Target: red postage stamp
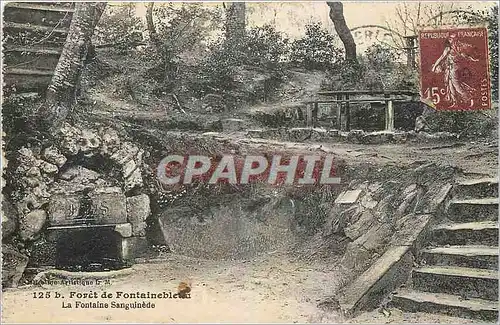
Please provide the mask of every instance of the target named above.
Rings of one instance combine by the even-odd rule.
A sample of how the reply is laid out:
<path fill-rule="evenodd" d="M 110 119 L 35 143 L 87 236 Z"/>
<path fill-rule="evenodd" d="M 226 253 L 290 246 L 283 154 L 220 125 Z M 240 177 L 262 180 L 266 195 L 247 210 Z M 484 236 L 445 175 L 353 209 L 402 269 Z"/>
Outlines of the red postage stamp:
<path fill-rule="evenodd" d="M 488 44 L 488 34 L 486 28 L 462 28 L 458 29 L 423 30 L 419 33 L 420 51 L 420 77 L 422 97 L 432 101 L 437 110 L 479 110 L 491 108 L 491 97 Z"/>

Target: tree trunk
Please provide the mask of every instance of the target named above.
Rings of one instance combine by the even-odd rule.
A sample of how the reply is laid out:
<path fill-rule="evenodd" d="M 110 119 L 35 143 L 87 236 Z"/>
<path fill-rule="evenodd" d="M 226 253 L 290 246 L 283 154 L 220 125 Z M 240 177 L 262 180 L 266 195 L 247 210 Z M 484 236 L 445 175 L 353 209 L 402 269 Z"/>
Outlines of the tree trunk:
<path fill-rule="evenodd" d="M 225 3 L 224 7 L 226 8 L 226 40 L 239 42 L 237 41 L 243 39 L 245 35 L 246 21 L 246 6 L 245 2 L 232 2 L 228 3 Z"/>
<path fill-rule="evenodd" d="M 67 38 L 53 76 L 47 90 L 46 101 L 38 111 L 43 128 L 51 132 L 57 130 L 62 124 L 66 118 L 75 100 L 75 95 L 79 79 L 87 54 L 92 36 L 96 25 L 106 6 L 106 2 L 77 2 Z"/>
<path fill-rule="evenodd" d="M 326 2 L 330 8 L 329 16 L 333 23 L 336 31 L 344 45 L 346 53 L 346 60 L 357 62 L 356 51 L 356 45 L 350 30 L 347 25 L 344 17 L 343 10 L 343 4 L 340 2 Z"/>
<path fill-rule="evenodd" d="M 150 39 L 156 47 L 158 51 L 159 49 L 160 51 L 160 43 L 159 39 L 153 19 L 153 14 L 154 2 L 149 2 L 147 6 L 146 17 L 147 27 L 149 34 Z"/>

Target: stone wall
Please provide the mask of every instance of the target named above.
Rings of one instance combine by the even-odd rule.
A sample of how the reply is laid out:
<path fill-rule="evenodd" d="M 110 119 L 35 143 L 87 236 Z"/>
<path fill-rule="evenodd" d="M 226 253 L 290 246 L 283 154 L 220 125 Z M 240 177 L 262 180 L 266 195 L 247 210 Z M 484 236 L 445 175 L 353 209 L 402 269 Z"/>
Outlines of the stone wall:
<path fill-rule="evenodd" d="M 9 178 L 9 198 L 4 197 L 2 207 L 3 211 L 2 224 L 3 231 L 2 241 L 4 249 L 4 269 L 13 271 L 16 276 L 5 275 L 2 282 L 7 285 L 16 285 L 26 265 L 38 266 L 54 263 L 54 246 L 60 232 L 64 232 L 70 225 L 110 225 L 121 238 L 121 256 L 124 260 L 134 258 L 134 247 L 145 243 L 146 220 L 151 214 L 150 199 L 143 189 L 143 151 L 133 143 L 121 140 L 117 132 L 109 128 L 104 128 L 96 130 L 82 129 L 67 125 L 55 137 L 54 145 L 45 148 L 41 146 L 22 147 L 15 155 L 16 159 L 11 162 L 13 174 Z"/>
<path fill-rule="evenodd" d="M 439 143 L 455 141 L 458 139 L 458 135 L 447 132 L 428 133 L 422 132 L 417 133 L 413 131 L 405 132 L 401 131 L 395 132 L 384 131 L 368 132 L 361 130 L 341 131 L 336 129 L 310 128 L 298 127 L 296 128 L 276 128 L 247 130 L 247 136 L 253 138 L 271 139 L 276 140 L 297 142 L 308 141 L 331 143 L 379 144 L 393 144 L 416 143 Z"/>
<path fill-rule="evenodd" d="M 387 294 L 398 285 L 406 281 L 412 266 L 412 262 L 429 226 L 441 216 L 453 180 L 454 170 L 429 164 L 397 173 L 383 181 L 357 179 L 352 181 L 343 193 L 339 195 L 331 209 L 330 216 L 322 232 L 325 238 L 340 233 L 345 234 L 349 242 L 340 261 L 340 267 L 343 271 L 342 288 L 335 296 L 343 313 L 353 314 L 363 309 L 374 307 Z"/>

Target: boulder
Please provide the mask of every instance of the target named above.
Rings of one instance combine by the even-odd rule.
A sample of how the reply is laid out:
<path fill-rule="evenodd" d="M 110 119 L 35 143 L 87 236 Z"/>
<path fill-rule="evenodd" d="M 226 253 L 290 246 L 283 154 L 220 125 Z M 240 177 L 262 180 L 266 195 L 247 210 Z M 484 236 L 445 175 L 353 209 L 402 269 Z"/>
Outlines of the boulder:
<path fill-rule="evenodd" d="M 17 287 L 26 267 L 28 263 L 28 257 L 20 252 L 15 248 L 12 245 L 2 244 L 2 288 L 13 287 Z"/>
<path fill-rule="evenodd" d="M 60 175 L 60 179 L 68 181 L 72 180 L 76 182 L 83 183 L 89 182 L 97 180 L 99 177 L 99 173 L 81 166 L 73 166 L 75 167 L 68 168 L 65 172 Z"/>
<path fill-rule="evenodd" d="M 370 266 L 372 258 L 378 256 L 372 252 L 371 252 L 362 246 L 354 242 L 352 242 L 347 245 L 346 251 L 343 256 L 340 263 L 343 269 L 350 271 L 348 277 L 353 278 L 358 274 L 366 270 Z"/>
<path fill-rule="evenodd" d="M 23 147 L 24 148 L 19 149 L 18 152 L 17 160 L 19 164 L 16 170 L 17 173 L 22 174 L 24 173 L 33 166 L 35 166 L 35 163 L 36 159 L 31 149 Z"/>
<path fill-rule="evenodd" d="M 390 223 L 386 222 L 386 223 L 375 224 L 365 233 L 354 242 L 355 243 L 363 247 L 369 251 L 374 252 L 381 254 L 385 251 L 385 246 L 390 240 L 392 235 L 395 231 L 394 227 Z"/>
<path fill-rule="evenodd" d="M 44 150 L 43 154 L 43 158 L 50 163 L 55 165 L 59 167 L 59 168 L 63 166 L 66 163 L 67 159 L 57 148 L 53 147 L 49 147 Z"/>
<path fill-rule="evenodd" d="M 140 167 L 133 170 L 133 171 L 124 181 L 124 187 L 125 191 L 128 191 L 132 189 L 142 187 L 143 185 L 143 181 Z"/>
<path fill-rule="evenodd" d="M 50 198 L 51 194 L 47 191 L 48 189 L 47 185 L 44 183 L 40 183 L 40 184 L 32 189 L 33 194 L 38 197 L 47 199 Z"/>
<path fill-rule="evenodd" d="M 105 156 L 109 156 L 116 152 L 119 148 L 121 143 L 120 138 L 118 134 L 115 130 L 111 129 L 102 129 L 104 130 L 100 130 L 100 136 L 102 141 L 101 148 L 101 153 Z"/>
<path fill-rule="evenodd" d="M 124 164 L 123 167 L 123 175 L 124 179 L 125 179 L 129 178 L 138 167 L 137 166 L 134 160 L 130 160 Z"/>
<path fill-rule="evenodd" d="M 344 229 L 345 235 L 351 239 L 351 240 L 355 240 L 367 232 L 376 221 L 376 219 L 373 213 L 365 210 L 362 213 L 358 220 L 354 223 L 348 226 Z"/>
<path fill-rule="evenodd" d="M 224 99 L 221 95 L 215 94 L 208 94 L 203 98 L 202 102 L 203 101 L 202 107 L 208 112 L 220 112 L 227 111 L 227 107 L 226 107 Z"/>
<path fill-rule="evenodd" d="M 262 136 L 263 130 L 257 129 L 253 129 L 255 130 L 248 130 L 246 135 L 251 138 L 261 138 Z"/>
<path fill-rule="evenodd" d="M 122 166 L 129 161 L 134 159 L 139 152 L 139 148 L 133 144 L 129 142 L 124 142 L 121 146 L 117 151 L 113 153 L 110 157 L 111 160 Z"/>
<path fill-rule="evenodd" d="M 361 143 L 366 144 L 383 144 L 392 142 L 394 136 L 393 132 L 384 131 L 380 131 L 378 132 L 371 132 L 365 135 L 360 139 Z"/>
<path fill-rule="evenodd" d="M 28 177 L 37 178 L 41 177 L 41 172 L 39 168 L 35 166 L 33 166 L 28 169 L 25 174 Z"/>
<path fill-rule="evenodd" d="M 351 223 L 351 221 L 356 214 L 360 214 L 356 205 L 355 205 L 343 210 L 340 208 L 344 206 L 335 206 L 330 210 L 329 217 L 325 223 L 325 226 L 323 232 L 323 236 L 329 236 L 337 233 L 341 233 L 344 229 L 346 225 Z"/>
<path fill-rule="evenodd" d="M 137 196 L 131 197 L 126 198 L 127 212 L 127 216 L 128 222 L 132 223 L 132 234 L 135 236 L 145 236 L 146 222 L 147 217 L 151 214 L 150 201 L 149 195 L 142 194 Z"/>
<path fill-rule="evenodd" d="M 231 132 L 242 131 L 247 128 L 248 128 L 248 122 L 244 120 L 240 119 L 230 118 L 225 119 L 221 120 L 222 126 L 223 131 L 227 132 Z"/>
<path fill-rule="evenodd" d="M 19 234 L 22 240 L 34 240 L 44 226 L 47 219 L 47 213 L 43 210 L 34 210 L 29 213 L 20 219 L 19 229 L 20 228 Z"/>
<path fill-rule="evenodd" d="M 15 208 L 9 201 L 4 198 L 2 204 L 2 239 L 6 238 L 12 234 L 16 229 L 17 227 L 18 217 L 17 212 Z"/>
<path fill-rule="evenodd" d="M 414 245 L 419 236 L 421 236 L 422 231 L 427 227 L 432 219 L 432 215 L 424 214 L 413 214 L 413 213 L 404 216 L 398 220 L 396 224 L 397 230 L 391 240 L 391 245 Z"/>
<path fill-rule="evenodd" d="M 73 156 L 77 154 L 80 150 L 80 146 L 79 142 L 81 134 L 81 130 L 66 123 L 59 131 L 61 137 L 60 146 L 59 146 L 63 154 L 69 156 Z"/>
<path fill-rule="evenodd" d="M 347 135 L 347 141 L 349 142 L 356 143 L 360 143 L 362 142 L 362 138 L 365 136 L 365 132 L 362 130 L 351 130 Z"/>
<path fill-rule="evenodd" d="M 126 223 L 124 224 L 119 224 L 115 226 L 114 230 L 119 233 L 121 237 L 125 238 L 133 236 L 132 235 L 132 227 L 130 223 Z"/>
<path fill-rule="evenodd" d="M 100 144 L 101 144 L 101 140 L 97 134 L 89 130 L 82 130 L 79 145 L 80 143 L 80 150 L 84 153 L 89 153 L 94 151 L 99 148 Z"/>
<path fill-rule="evenodd" d="M 337 204 L 351 204 L 356 203 L 362 191 L 360 190 L 350 190 L 342 192 L 336 199 L 335 202 Z"/>
<path fill-rule="evenodd" d="M 446 184 L 442 185 L 438 184 L 432 186 L 424 195 L 422 200 L 420 201 L 415 209 L 416 212 L 421 213 L 427 214 L 432 213 L 436 213 L 440 207 L 442 208 L 445 200 L 448 196 L 452 188 L 452 184 Z"/>
<path fill-rule="evenodd" d="M 17 207 L 17 210 L 21 213 L 28 214 L 31 210 L 40 208 L 46 201 L 40 198 L 35 196 L 33 193 L 29 193 L 16 203 Z"/>
<path fill-rule="evenodd" d="M 74 223 L 74 219 L 78 218 L 80 211 L 80 197 L 76 195 L 66 195 L 62 194 L 52 196 L 49 202 L 47 210 L 49 219 L 49 223 L 52 225 L 63 225 L 70 224 Z"/>
<path fill-rule="evenodd" d="M 42 172 L 46 174 L 54 174 L 58 172 L 58 168 L 57 165 L 46 162 L 42 160 L 40 160 L 40 167 L 39 167 Z"/>
<path fill-rule="evenodd" d="M 123 260 L 134 261 L 136 258 L 145 257 L 150 253 L 150 247 L 146 237 L 137 237 L 132 237 L 122 238 L 122 247 L 121 256 Z"/>
<path fill-rule="evenodd" d="M 409 211 L 414 202 L 418 192 L 418 190 L 415 184 L 412 184 L 403 191 L 403 196 L 404 196 L 403 200 L 399 206 L 394 213 L 394 217 L 396 220 L 403 216 L 404 215 L 410 212 L 411 211 Z"/>

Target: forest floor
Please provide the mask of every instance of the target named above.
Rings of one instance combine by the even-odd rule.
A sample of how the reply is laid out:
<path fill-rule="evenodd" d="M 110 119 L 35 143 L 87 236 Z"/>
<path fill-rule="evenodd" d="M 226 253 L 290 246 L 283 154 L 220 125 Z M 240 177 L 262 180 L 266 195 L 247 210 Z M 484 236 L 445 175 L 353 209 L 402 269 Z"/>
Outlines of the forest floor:
<path fill-rule="evenodd" d="M 3 306 L 2 323 L 258 323 L 262 322 L 275 323 L 457 323 L 470 323 L 471 320 L 421 313 L 406 313 L 396 309 L 387 309 L 384 314 L 378 311 L 362 314 L 353 319 L 345 319 L 336 312 L 318 307 L 318 303 L 338 286 L 339 273 L 334 262 L 315 262 L 300 260 L 291 257 L 281 252 L 274 252 L 261 255 L 250 260 L 236 261 L 215 261 L 191 258 L 169 254 L 160 259 L 132 266 L 134 272 L 127 276 L 110 280 L 110 284 L 92 285 L 87 286 L 45 285 L 43 289 L 35 286 L 27 286 L 16 289 L 10 289 L 3 293 Z M 178 284 L 182 281 L 191 281 L 192 289 L 189 299 L 69 299 L 70 292 L 97 292 L 99 297 L 104 291 L 115 294 L 119 291 L 126 292 L 176 292 Z M 77 308 L 75 304 L 77 300 L 84 302 L 122 302 L 127 303 L 149 301 L 155 304 L 155 309 L 99 309 Z M 42 292 L 61 293 L 64 298 L 33 298 L 34 292 Z M 70 302 L 73 308 L 63 308 L 63 301 L 67 307 Z"/>

